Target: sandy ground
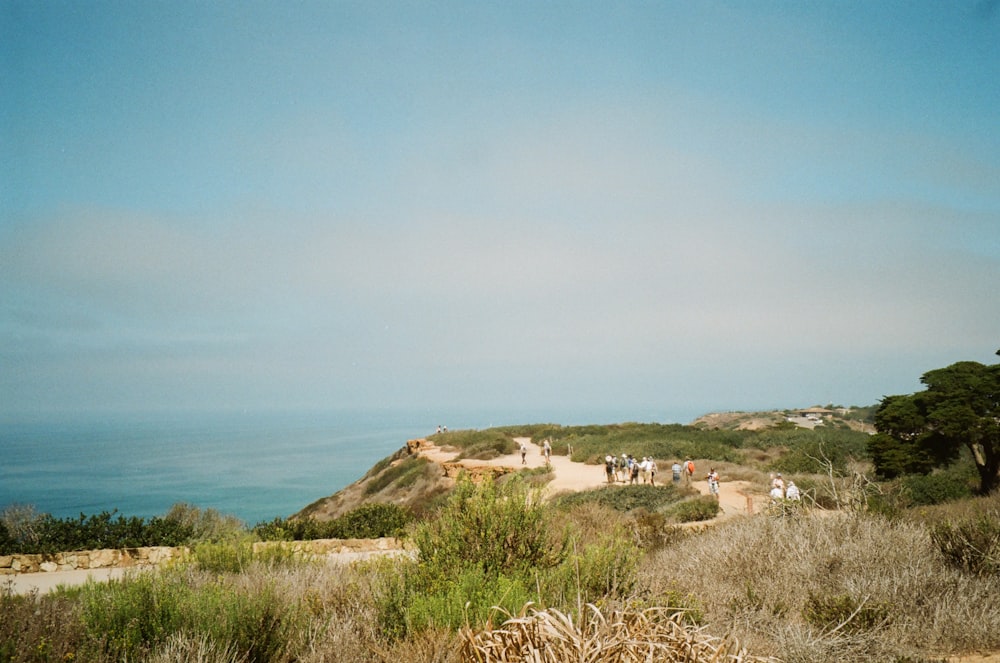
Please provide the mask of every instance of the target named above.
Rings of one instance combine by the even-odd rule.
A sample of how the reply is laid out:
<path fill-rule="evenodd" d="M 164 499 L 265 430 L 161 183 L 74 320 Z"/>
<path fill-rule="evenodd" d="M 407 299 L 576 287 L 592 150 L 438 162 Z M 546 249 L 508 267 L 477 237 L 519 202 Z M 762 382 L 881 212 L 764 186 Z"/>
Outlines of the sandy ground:
<path fill-rule="evenodd" d="M 136 569 L 110 568 L 99 569 L 28 573 L 0 576 L 0 591 L 21 595 L 28 594 L 36 590 L 40 593 L 46 593 L 55 589 L 60 586 L 70 587 L 84 584 L 89 580 L 101 582 L 114 578 L 120 578 L 131 572 L 136 573 Z"/>

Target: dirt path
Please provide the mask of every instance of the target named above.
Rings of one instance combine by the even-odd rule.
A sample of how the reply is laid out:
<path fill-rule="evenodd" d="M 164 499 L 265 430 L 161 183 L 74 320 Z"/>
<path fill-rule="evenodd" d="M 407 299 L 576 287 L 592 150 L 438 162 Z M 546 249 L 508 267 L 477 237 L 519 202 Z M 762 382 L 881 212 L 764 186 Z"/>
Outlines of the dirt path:
<path fill-rule="evenodd" d="M 545 467 L 546 463 L 541 446 L 526 438 L 514 438 L 515 443 L 519 445 L 523 443 L 528 450 L 523 463 L 519 452 L 487 460 L 469 459 L 455 460 L 459 452 L 452 449 L 443 449 L 431 444 L 421 449 L 419 455 L 438 463 L 457 463 L 470 468 L 488 466 L 516 469 Z M 552 455 L 551 462 L 554 478 L 546 487 L 546 494 L 550 496 L 561 492 L 586 490 L 606 485 L 603 467 L 572 461 L 566 456 Z"/>
<path fill-rule="evenodd" d="M 603 466 L 571 461 L 568 456 L 555 455 L 550 459 L 554 478 L 546 487 L 546 495 L 551 496 L 562 492 L 589 490 L 607 485 Z M 420 451 L 420 455 L 438 463 L 455 462 L 470 468 L 486 466 L 505 467 L 514 469 L 544 467 L 545 461 L 541 446 L 528 438 L 514 438 L 515 444 L 523 443 L 528 450 L 523 464 L 519 452 L 487 460 L 465 459 L 455 461 L 458 452 L 430 445 Z M 760 512 L 767 499 L 765 495 L 757 495 L 752 492 L 752 483 L 744 481 L 722 481 L 720 485 L 720 505 L 722 509 L 721 518 Z M 671 482 L 670 468 L 661 462 L 658 466 L 657 483 Z M 706 479 L 692 482 L 693 488 L 708 496 L 709 490 Z"/>
<path fill-rule="evenodd" d="M 719 501 L 722 512 L 719 517 L 729 517 L 756 513 L 760 513 L 766 505 L 768 498 L 753 491 L 753 484 L 746 481 L 719 481 Z M 692 482 L 693 487 L 705 496 L 710 494 L 707 479 Z"/>

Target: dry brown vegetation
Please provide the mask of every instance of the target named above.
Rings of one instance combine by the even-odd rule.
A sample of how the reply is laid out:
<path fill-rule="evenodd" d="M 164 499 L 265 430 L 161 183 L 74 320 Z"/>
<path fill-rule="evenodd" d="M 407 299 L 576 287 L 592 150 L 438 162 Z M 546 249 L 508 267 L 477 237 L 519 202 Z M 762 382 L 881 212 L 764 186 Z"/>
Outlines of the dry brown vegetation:
<path fill-rule="evenodd" d="M 688 623 L 684 612 L 671 609 L 654 608 L 643 610 L 617 609 L 604 611 L 589 603 L 575 616 L 555 609 L 537 610 L 527 605 L 519 616 L 509 616 L 496 628 L 488 627 L 479 631 L 465 629 L 460 657 L 464 661 L 507 663 L 557 663 L 573 661 L 597 661 L 613 663 L 638 663 L 648 661 L 678 662 L 729 661 L 734 663 L 766 660 L 751 656 L 730 638 L 715 638 Z"/>
<path fill-rule="evenodd" d="M 860 514 L 830 513 L 822 517 L 773 518 L 765 516 L 735 520 L 647 556 L 640 570 L 640 582 L 647 601 L 682 590 L 691 596 L 714 631 L 735 635 L 754 653 L 779 657 L 785 661 L 865 661 L 923 657 L 934 653 L 1000 649 L 1000 577 L 976 577 L 948 566 L 923 525 Z"/>

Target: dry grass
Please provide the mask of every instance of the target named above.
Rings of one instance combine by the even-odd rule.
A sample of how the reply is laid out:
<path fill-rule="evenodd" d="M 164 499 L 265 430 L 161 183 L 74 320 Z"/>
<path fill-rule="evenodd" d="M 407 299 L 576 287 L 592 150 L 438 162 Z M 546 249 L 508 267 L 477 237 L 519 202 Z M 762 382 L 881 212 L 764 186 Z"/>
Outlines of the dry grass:
<path fill-rule="evenodd" d="M 904 518 L 929 525 L 936 525 L 944 523 L 954 523 L 959 521 L 985 517 L 1000 522 L 1000 490 L 992 495 L 968 499 L 931 506 L 918 507 L 910 510 L 904 514 Z"/>
<path fill-rule="evenodd" d="M 611 663 L 626 663 L 651 661 L 696 663 L 702 661 L 758 661 L 767 660 L 749 656 L 734 640 L 716 638 L 686 623 L 682 612 L 654 608 L 641 611 L 627 610 L 614 610 L 605 615 L 598 607 L 588 604 L 578 619 L 554 609 L 536 610 L 527 605 L 520 615 L 509 619 L 495 629 L 488 628 L 478 632 L 466 631 L 463 635 L 461 659 L 467 661 L 506 663 L 560 663 L 569 661 Z"/>
<path fill-rule="evenodd" d="M 760 517 L 737 520 L 649 556 L 640 570 L 647 602 L 655 605 L 658 596 L 669 595 L 681 588 L 697 597 L 707 623 L 718 633 L 733 633 L 754 652 L 775 656 L 787 661 L 875 661 L 945 652 L 1000 648 L 1000 577 L 973 578 L 946 565 L 924 527 L 911 523 L 891 522 L 875 517 L 836 513 L 824 516 L 783 519 Z M 844 604 L 865 609 L 875 607 L 883 618 L 860 627 L 862 611 L 852 617 L 849 609 L 838 615 L 847 623 L 817 624 L 815 607 L 828 597 L 841 598 Z"/>

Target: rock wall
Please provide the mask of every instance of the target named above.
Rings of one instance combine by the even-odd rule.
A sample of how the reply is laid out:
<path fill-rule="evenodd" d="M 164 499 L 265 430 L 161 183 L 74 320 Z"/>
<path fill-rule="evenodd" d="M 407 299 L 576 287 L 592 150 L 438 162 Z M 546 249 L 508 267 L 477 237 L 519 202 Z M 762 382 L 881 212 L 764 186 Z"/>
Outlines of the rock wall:
<path fill-rule="evenodd" d="M 143 547 L 141 548 L 111 549 L 47 554 L 26 554 L 0 555 L 0 576 L 25 573 L 83 570 L 103 568 L 144 568 L 160 566 L 172 561 L 183 561 L 191 555 L 188 547 Z M 323 539 L 308 541 L 282 542 L 258 542 L 253 544 L 254 553 L 270 547 L 288 548 L 293 554 L 311 559 L 351 553 L 357 554 L 364 553 L 376 554 L 408 550 L 407 544 L 399 539 L 388 537 L 377 539 Z"/>
<path fill-rule="evenodd" d="M 141 548 L 111 549 L 44 554 L 17 554 L 0 556 L 0 576 L 21 573 L 68 571 L 118 567 L 122 568 L 158 566 L 172 560 L 184 559 L 189 553 L 188 548 L 156 547 L 143 547 Z"/>

